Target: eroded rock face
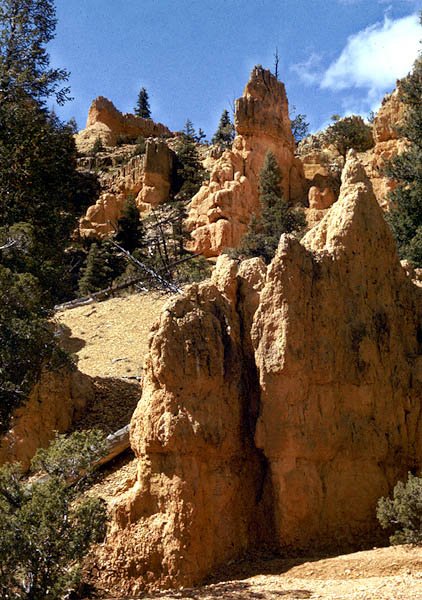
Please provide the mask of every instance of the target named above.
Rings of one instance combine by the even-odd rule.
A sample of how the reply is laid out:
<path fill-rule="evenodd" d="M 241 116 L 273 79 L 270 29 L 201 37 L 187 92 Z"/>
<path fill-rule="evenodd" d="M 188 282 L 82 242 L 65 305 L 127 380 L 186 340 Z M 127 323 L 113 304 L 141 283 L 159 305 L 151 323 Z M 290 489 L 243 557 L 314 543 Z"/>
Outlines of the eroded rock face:
<path fill-rule="evenodd" d="M 85 129 L 80 131 L 75 137 L 76 144 L 80 152 L 89 152 L 97 138 L 100 138 L 102 142 L 105 146 L 114 146 L 118 138 L 121 136 L 134 139 L 141 137 L 147 138 L 152 137 L 171 136 L 172 134 L 168 128 L 160 123 L 156 123 L 150 119 L 146 119 L 130 114 L 123 114 L 117 110 L 113 103 L 106 98 L 100 96 L 93 101 L 89 110 L 87 121 Z"/>
<path fill-rule="evenodd" d="M 231 150 L 225 151 L 217 161 L 212 171 L 209 183 L 205 184 L 192 200 L 187 223 L 193 239 L 190 249 L 207 257 L 218 256 L 224 248 L 237 246 L 246 231 L 252 215 L 259 213 L 259 198 L 258 191 L 259 175 L 267 150 L 272 151 L 282 172 L 282 185 L 285 197 L 294 203 L 303 201 L 304 191 L 304 180 L 301 162 L 294 155 L 294 144 L 288 112 L 288 104 L 284 86 L 270 72 L 259 67 L 255 67 L 247 84 L 242 97 L 237 100 L 235 126 L 237 134 Z"/>
<path fill-rule="evenodd" d="M 132 490 L 115 499 L 112 530 L 100 557 L 100 571 L 108 588 L 132 595 L 147 587 L 192 585 L 219 565 L 245 550 L 259 547 L 270 538 L 279 547 L 296 551 L 359 544 L 374 538 L 376 499 L 389 493 L 397 480 L 422 467 L 422 422 L 420 400 L 422 393 L 422 290 L 413 284 L 398 260 L 395 244 L 361 163 L 352 151 L 345 166 L 340 198 L 301 242 L 290 236 L 282 236 L 276 256 L 267 269 L 256 259 L 238 265 L 221 256 L 212 281 L 191 287 L 186 294 L 167 305 L 152 332 L 142 397 L 131 423 L 131 441 L 138 459 L 138 479 Z"/>
<path fill-rule="evenodd" d="M 394 241 L 361 164 L 352 155 L 346 164 L 340 198 L 321 222 L 301 242 L 285 237 L 281 242 L 275 259 L 269 268 L 267 281 L 255 319 L 253 333 L 261 385 L 261 412 L 256 431 L 256 442 L 270 462 L 274 489 L 277 529 L 280 545 L 306 549 L 310 544 L 355 542 L 366 537 L 374 527 L 376 499 L 390 491 L 396 480 L 421 463 L 420 383 L 414 377 L 417 354 L 422 351 L 417 333 L 421 318 L 421 294 L 407 278 L 398 260 Z"/>
<path fill-rule="evenodd" d="M 266 496 L 264 488 L 262 458 L 253 445 L 253 432 L 257 414 L 257 382 L 249 333 L 265 271 L 264 263 L 255 259 L 238 268 L 235 262 L 222 256 L 211 282 L 192 286 L 186 295 L 167 304 L 153 330 L 146 364 L 142 398 L 131 422 L 131 443 L 139 462 L 137 484 L 128 494 L 117 499 L 114 511 L 114 525 L 102 557 L 107 566 L 106 585 L 117 586 L 119 593 L 137 593 L 146 586 L 157 585 L 162 587 L 188 585 L 199 581 L 215 566 L 244 550 L 265 534 L 267 530 L 255 528 L 256 516 L 265 508 Z"/>
<path fill-rule="evenodd" d="M 48 446 L 56 431 L 62 433 L 67 431 L 78 414 L 82 412 L 86 405 L 92 398 L 94 393 L 91 380 L 78 371 L 70 371 L 63 369 L 56 372 L 46 371 L 42 372 L 40 380 L 34 387 L 27 401 L 23 406 L 16 410 L 12 418 L 10 430 L 0 440 L 0 465 L 9 462 L 20 462 L 24 469 L 28 469 L 32 458 L 38 448 Z"/>
<path fill-rule="evenodd" d="M 88 208 L 85 216 L 80 219 L 79 231 L 81 236 L 87 238 L 93 238 L 104 237 L 115 231 L 127 198 L 133 196 L 139 209 L 143 213 L 147 213 L 154 207 L 168 199 L 172 183 L 175 154 L 163 140 L 151 139 L 146 142 L 145 154 L 130 158 L 125 164 L 102 175 L 101 180 L 102 187 L 105 191 L 101 194 L 96 203 Z"/>

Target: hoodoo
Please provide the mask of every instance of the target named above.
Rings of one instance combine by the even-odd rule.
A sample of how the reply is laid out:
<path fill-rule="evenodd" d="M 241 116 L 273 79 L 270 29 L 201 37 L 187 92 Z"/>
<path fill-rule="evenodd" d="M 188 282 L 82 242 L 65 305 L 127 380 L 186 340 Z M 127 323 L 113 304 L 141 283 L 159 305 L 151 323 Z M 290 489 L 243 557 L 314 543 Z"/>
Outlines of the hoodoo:
<path fill-rule="evenodd" d="M 246 231 L 253 214 L 259 214 L 259 195 L 258 191 L 259 175 L 267 150 L 272 151 L 277 161 L 282 174 L 282 186 L 285 198 L 293 203 L 301 202 L 305 194 L 305 188 L 302 164 L 294 155 L 294 143 L 288 109 L 288 103 L 284 86 L 273 74 L 261 67 L 254 67 L 242 97 L 236 101 L 235 129 L 237 134 L 231 150 L 226 150 L 214 166 L 208 183 L 204 185 L 192 200 L 188 217 L 188 226 L 193 239 L 190 249 L 207 257 L 218 256 L 225 248 L 237 246 Z"/>
<path fill-rule="evenodd" d="M 198 582 L 217 566 L 244 551 L 269 542 L 295 551 L 362 543 L 374 535 L 376 499 L 390 492 L 397 480 L 422 464 L 422 428 L 420 402 L 422 389 L 421 290 L 412 283 L 400 265 L 392 237 L 363 168 L 351 151 L 344 171 L 340 197 L 321 222 L 300 241 L 283 235 L 276 256 L 267 269 L 258 258 L 238 264 L 224 256 L 220 257 L 212 280 L 189 288 L 184 296 L 168 303 L 152 331 L 142 397 L 131 422 L 131 441 L 139 464 L 135 486 L 115 499 L 111 534 L 98 559 L 106 586 L 120 593 L 136 593 L 148 587 L 190 585 Z"/>

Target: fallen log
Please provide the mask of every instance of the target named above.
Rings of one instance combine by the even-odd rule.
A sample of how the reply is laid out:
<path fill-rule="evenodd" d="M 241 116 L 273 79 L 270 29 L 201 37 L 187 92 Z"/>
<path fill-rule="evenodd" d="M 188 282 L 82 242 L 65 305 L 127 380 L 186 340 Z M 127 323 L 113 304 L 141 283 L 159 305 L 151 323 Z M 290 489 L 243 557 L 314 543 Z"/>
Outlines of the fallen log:
<path fill-rule="evenodd" d="M 111 461 L 117 456 L 122 453 L 130 447 L 129 430 L 129 424 L 124 427 L 113 433 L 107 436 L 106 440 L 107 448 L 107 453 L 97 461 L 95 462 L 94 467 L 96 468 L 105 464 Z"/>

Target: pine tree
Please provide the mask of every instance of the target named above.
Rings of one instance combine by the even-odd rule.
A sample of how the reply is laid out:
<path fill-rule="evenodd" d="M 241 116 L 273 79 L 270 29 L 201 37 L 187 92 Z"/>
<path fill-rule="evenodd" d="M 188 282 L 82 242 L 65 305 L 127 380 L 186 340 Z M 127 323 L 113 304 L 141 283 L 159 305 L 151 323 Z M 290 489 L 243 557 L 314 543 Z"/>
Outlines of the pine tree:
<path fill-rule="evenodd" d="M 393 206 L 387 218 L 392 228 L 397 241 L 400 257 L 411 261 L 415 267 L 422 267 L 422 56 L 420 56 L 415 63 L 412 73 L 402 81 L 400 88 L 401 98 L 406 107 L 405 123 L 400 132 L 408 139 L 409 145 L 405 151 L 392 159 L 387 168 L 387 174 L 399 184 L 389 196 Z"/>
<path fill-rule="evenodd" d="M 106 242 L 102 243 L 93 242 L 90 247 L 87 257 L 85 268 L 82 271 L 79 283 L 79 290 L 82 295 L 87 295 L 105 288 L 111 285 L 113 278 L 118 275 L 113 267 L 113 250 Z"/>
<path fill-rule="evenodd" d="M 192 122 L 188 119 L 185 124 L 184 129 L 179 139 L 175 149 L 178 162 L 176 170 L 176 178 L 177 200 L 186 202 L 194 196 L 201 186 L 206 177 L 206 173 L 200 161 L 196 143 L 196 133 Z"/>
<path fill-rule="evenodd" d="M 304 215 L 290 206 L 284 198 L 281 186 L 281 172 L 272 151 L 268 151 L 265 157 L 263 166 L 260 173 L 259 189 L 260 193 L 261 215 L 252 217 L 248 230 L 235 254 L 245 258 L 261 256 L 268 264 L 273 257 L 278 246 L 280 236 L 284 233 L 291 233 L 298 232 L 305 226 Z"/>
<path fill-rule="evenodd" d="M 140 219 L 140 213 L 133 196 L 129 196 L 127 199 L 120 218 L 118 221 L 118 230 L 116 238 L 117 242 L 127 250 L 132 252 L 143 244 L 145 235 L 145 231 L 141 220 Z"/>
<path fill-rule="evenodd" d="M 295 114 L 296 109 L 294 105 L 292 108 L 291 124 L 292 134 L 297 144 L 304 139 L 309 133 L 309 124 L 306 120 L 306 115 L 299 113 Z"/>
<path fill-rule="evenodd" d="M 142 87 L 139 93 L 135 110 L 135 115 L 143 118 L 150 119 L 151 117 L 151 113 L 148 93 L 144 86 Z"/>
<path fill-rule="evenodd" d="M 53 333 L 44 320 L 52 304 L 66 293 L 65 246 L 76 223 L 76 216 L 86 199 L 82 177 L 76 170 L 77 154 L 73 137 L 72 126 L 61 123 L 57 117 L 46 109 L 47 98 L 53 94 L 60 103 L 68 97 L 68 89 L 61 87 L 67 77 L 66 71 L 50 68 L 46 44 L 53 39 L 56 21 L 53 0 L 0 0 L 0 243 L 10 237 L 16 240 L 14 246 L 0 253 L 0 336 L 2 340 L 0 355 L 0 427 L 5 430 L 12 410 L 25 400 L 43 365 L 47 366 L 56 353 Z"/>
<path fill-rule="evenodd" d="M 34 458 L 32 465 L 37 471 L 41 466 L 41 473 L 49 476 L 29 484 L 17 464 L 3 466 L 0 470 L 0 527 L 2 534 L 0 538 L 0 597 L 5 600 L 60 600 L 78 585 L 80 577 L 79 563 L 94 542 L 101 542 L 104 538 L 106 528 L 107 514 L 104 502 L 98 498 L 80 498 L 75 487 L 69 486 L 69 481 L 75 473 L 80 474 L 81 470 L 92 471 L 92 462 L 103 455 L 105 447 L 104 436 L 97 431 L 77 432 L 69 437 L 59 436 L 48 450 L 40 450 Z"/>
<path fill-rule="evenodd" d="M 235 130 L 230 118 L 229 112 L 225 109 L 222 114 L 220 120 L 217 130 L 212 139 L 212 144 L 217 144 L 225 148 L 231 147 L 233 141 L 235 136 Z"/>

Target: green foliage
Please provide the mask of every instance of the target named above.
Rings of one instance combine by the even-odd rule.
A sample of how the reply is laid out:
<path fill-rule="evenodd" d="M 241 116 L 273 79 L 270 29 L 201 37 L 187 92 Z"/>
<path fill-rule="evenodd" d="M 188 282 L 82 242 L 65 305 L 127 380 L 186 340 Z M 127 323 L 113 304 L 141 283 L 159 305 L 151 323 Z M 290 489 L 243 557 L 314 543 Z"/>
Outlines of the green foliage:
<path fill-rule="evenodd" d="M 81 295 L 88 295 L 92 293 L 106 288 L 110 286 L 115 278 L 121 274 L 123 270 L 123 261 L 116 254 L 114 247 L 107 241 L 101 242 L 93 242 L 90 247 L 88 253 L 85 267 L 81 271 L 81 276 L 79 282 L 79 291 Z"/>
<path fill-rule="evenodd" d="M 422 57 L 419 57 L 415 63 L 412 73 L 401 82 L 401 98 L 406 107 L 405 123 L 401 130 L 401 134 L 407 138 L 409 145 L 405 151 L 392 159 L 386 169 L 387 175 L 398 183 L 394 191 L 389 194 L 393 207 L 387 217 L 396 239 L 400 257 L 411 261 L 415 267 L 422 267 L 422 107 Z"/>
<path fill-rule="evenodd" d="M 202 281 L 210 277 L 212 268 L 209 262 L 202 256 L 198 256 L 192 258 L 181 264 L 177 265 L 176 270 L 178 284 L 198 282 Z"/>
<path fill-rule="evenodd" d="M 281 234 L 299 232 L 303 229 L 305 222 L 303 213 L 291 207 L 283 197 L 281 186 L 281 173 L 276 160 L 272 152 L 268 150 L 260 175 L 260 193 L 261 213 L 260 217 L 253 216 L 247 232 L 243 238 L 240 246 L 234 254 L 246 258 L 261 256 L 268 264 L 273 257 L 277 248 Z"/>
<path fill-rule="evenodd" d="M 50 95 L 55 94 L 58 102 L 62 104 L 68 97 L 69 88 L 60 89 L 60 84 L 68 79 L 68 75 L 65 70 L 53 69 L 49 67 L 49 56 L 46 50 L 46 46 L 54 37 L 56 23 L 54 1 L 50 0 L 0 0 L 0 103 L 7 102 L 25 101 L 29 98 L 34 100 L 38 103 L 43 103 Z"/>
<path fill-rule="evenodd" d="M 389 529 L 394 532 L 390 537 L 391 544 L 405 544 L 405 543 L 422 545 L 422 478 L 412 475 L 409 471 L 407 483 L 398 482 L 394 488 L 393 493 L 393 498 L 380 498 L 377 505 L 377 517 L 381 525 L 385 529 Z"/>
<path fill-rule="evenodd" d="M 146 88 L 142 87 L 139 93 L 135 110 L 135 115 L 143 118 L 150 119 L 151 117 L 151 112 L 149 102 L 149 98 Z"/>
<path fill-rule="evenodd" d="M 2 341 L 0 352 L 0 430 L 6 430 L 13 409 L 23 402 L 39 374 L 42 364 L 56 363 L 60 354 L 56 347 L 52 330 L 45 319 L 52 304 L 68 293 L 70 280 L 68 276 L 65 247 L 82 209 L 92 202 L 92 196 L 97 190 L 90 176 L 86 177 L 76 171 L 77 154 L 73 136 L 73 124 L 62 124 L 54 113 L 50 113 L 45 107 L 48 96 L 54 93 L 59 101 L 66 99 L 67 91 L 59 88 L 68 75 L 64 71 L 51 69 L 45 46 L 54 37 L 55 11 L 52 0 L 0 0 L 0 246 L 9 238 L 16 240 L 14 246 L 0 252 L 0 333 Z"/>
<path fill-rule="evenodd" d="M 227 110 L 223 110 L 216 133 L 214 135 L 211 141 L 213 144 L 217 144 L 225 148 L 230 148 L 234 139 L 235 135 L 235 130 L 230 118 L 229 112 Z"/>
<path fill-rule="evenodd" d="M 292 133 L 297 144 L 309 135 L 309 124 L 306 120 L 306 115 L 300 113 L 294 114 L 296 109 L 293 105 L 292 110 L 291 125 Z"/>
<path fill-rule="evenodd" d="M 142 221 L 140 219 L 140 214 L 133 196 L 129 196 L 122 211 L 122 215 L 118 221 L 118 230 L 116 240 L 120 245 L 130 252 L 132 252 L 144 243 L 145 232 Z"/>
<path fill-rule="evenodd" d="M 97 153 L 104 152 L 104 147 L 100 136 L 98 136 L 95 141 L 92 148 L 91 153 L 92 155 L 96 155 Z"/>
<path fill-rule="evenodd" d="M 189 201 L 196 193 L 200 188 L 206 177 L 206 173 L 200 161 L 196 145 L 196 133 L 191 121 L 187 120 L 183 131 L 175 148 L 177 159 L 175 188 L 177 193 L 176 198 L 180 201 Z"/>
<path fill-rule="evenodd" d="M 104 502 L 97 498 L 78 498 L 76 489 L 65 482 L 73 473 L 91 469 L 90 463 L 98 458 L 105 443 L 98 431 L 88 431 L 70 436 L 67 440 L 62 436 L 58 437 L 48 450 L 39 451 L 33 462 L 34 466 L 46 465 L 49 477 L 30 483 L 26 482 L 18 465 L 5 465 L 0 470 L 0 528 L 2 532 L 0 539 L 0 596 L 6 600 L 32 600 L 59 599 L 78 584 L 80 577 L 79 563 L 93 543 L 102 541 L 105 534 L 107 516 Z"/>
<path fill-rule="evenodd" d="M 47 449 L 38 449 L 31 463 L 32 470 L 37 472 L 41 471 L 47 474 L 51 477 L 67 481 L 72 481 L 83 472 L 90 473 L 92 463 L 98 461 L 105 453 L 107 448 L 104 433 L 99 430 L 84 431 L 78 431 L 69 436 L 64 434 L 56 434 L 56 437 Z"/>
<path fill-rule="evenodd" d="M 333 115 L 331 119 L 335 122 L 327 128 L 324 136 L 327 142 L 334 145 L 342 156 L 345 157 L 349 149 L 354 149 L 359 152 L 365 151 L 373 147 L 374 144 L 371 127 L 365 123 L 362 117 L 354 115 L 342 118 L 337 115 Z"/>

